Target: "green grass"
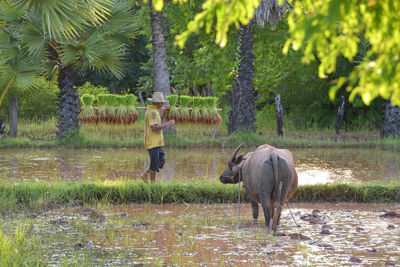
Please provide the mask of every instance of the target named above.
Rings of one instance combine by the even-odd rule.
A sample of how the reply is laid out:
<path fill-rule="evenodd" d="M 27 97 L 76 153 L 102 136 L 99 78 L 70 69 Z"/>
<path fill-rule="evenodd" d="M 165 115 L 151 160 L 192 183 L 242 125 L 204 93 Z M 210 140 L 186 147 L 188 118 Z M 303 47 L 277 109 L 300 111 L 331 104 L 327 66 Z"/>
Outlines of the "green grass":
<path fill-rule="evenodd" d="M 147 184 L 141 181 L 121 181 L 92 182 L 86 182 L 66 183 L 68 182 L 46 183 L 0 184 L 0 211 L 31 210 L 39 210 L 61 205 L 75 206 L 79 205 L 105 203 L 110 204 L 149 203 L 159 204 L 168 203 L 237 203 L 237 185 L 225 185 L 218 183 L 183 183 L 175 182 Z M 349 201 L 373 203 L 386 202 L 400 202 L 400 184 L 369 184 L 365 185 L 353 184 L 328 184 L 326 185 L 311 185 L 299 186 L 292 202 L 336 202 Z"/>
<path fill-rule="evenodd" d="M 377 131 L 342 132 L 342 141 L 337 141 L 335 135 L 334 130 L 326 129 L 322 130 L 286 131 L 283 138 L 277 136 L 274 131 L 259 131 L 228 135 L 225 123 L 223 123 L 217 127 L 215 138 L 212 136 L 212 126 L 196 125 L 177 125 L 176 131 L 177 135 L 165 134 L 164 137 L 166 147 L 198 147 L 202 146 L 211 147 L 234 147 L 243 142 L 248 147 L 255 147 L 259 145 L 267 143 L 278 147 L 295 148 L 322 147 L 341 147 L 380 148 L 394 150 L 400 150 L 400 138 L 394 139 L 381 139 Z M 117 148 L 122 148 L 143 147 L 143 117 L 142 115 L 137 123 L 129 125 L 83 125 L 81 130 L 78 135 L 59 141 L 56 137 L 56 121 L 52 120 L 44 122 L 36 121 L 22 122 L 19 126 L 18 138 L 12 138 L 6 137 L 0 138 L 0 148 L 33 148 L 56 147 L 63 146 L 81 148 L 104 148 L 108 147 Z"/>
<path fill-rule="evenodd" d="M 43 266 L 42 260 L 43 256 L 40 255 L 42 251 L 41 250 L 39 244 L 40 241 L 35 237 L 30 234 L 30 227 L 18 226 L 14 232 L 10 234 L 4 233 L 0 226 L 0 266 Z"/>

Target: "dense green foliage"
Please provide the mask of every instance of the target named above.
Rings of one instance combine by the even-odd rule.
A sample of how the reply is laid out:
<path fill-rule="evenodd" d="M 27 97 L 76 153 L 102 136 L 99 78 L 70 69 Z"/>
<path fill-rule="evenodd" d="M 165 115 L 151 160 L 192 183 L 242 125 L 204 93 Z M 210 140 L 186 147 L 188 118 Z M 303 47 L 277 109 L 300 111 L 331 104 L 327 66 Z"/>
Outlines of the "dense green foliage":
<path fill-rule="evenodd" d="M 362 96 L 362 100 L 369 105 L 373 99 L 380 96 L 386 99 L 390 97 L 393 105 L 400 105 L 400 86 L 398 82 L 400 78 L 400 37 L 399 33 L 400 23 L 398 19 L 400 11 L 400 2 L 396 0 L 376 1 L 365 0 L 349 1 L 334 0 L 324 1 L 304 0 L 296 2 L 293 11 L 289 17 L 290 32 L 291 36 L 287 43 L 285 50 L 290 46 L 295 49 L 304 48 L 303 62 L 308 62 L 315 60 L 319 60 L 319 77 L 326 77 L 337 69 L 337 57 L 342 56 L 351 61 L 356 59 L 360 62 L 358 67 L 340 77 L 330 91 L 330 98 L 334 98 L 336 91 L 344 86 L 347 91 L 351 91 L 350 101 L 358 94 Z M 361 58 L 356 58 L 360 46 L 367 46 L 365 56 Z"/>
<path fill-rule="evenodd" d="M 282 53 L 285 43 L 294 42 L 291 25 L 286 18 L 274 27 L 268 26 L 255 26 L 254 65 L 254 87 L 257 93 L 256 118 L 256 127 L 258 131 L 270 131 L 276 128 L 274 97 L 278 92 L 281 96 L 285 118 L 284 131 L 333 129 L 339 104 L 339 97 L 343 94 L 347 100 L 351 94 L 344 87 L 337 90 L 336 97 L 332 102 L 328 97 L 330 87 L 341 77 L 348 76 L 357 69 L 361 59 L 369 57 L 370 42 L 364 38 L 356 50 L 356 55 L 350 60 L 342 55 L 335 58 L 335 71 L 322 79 L 318 75 L 319 61 L 310 61 L 308 65 L 302 62 L 304 50 L 287 49 L 287 54 Z M 236 76 L 235 59 L 238 55 L 236 44 L 236 27 L 229 27 L 226 32 L 227 44 L 223 50 L 214 42 L 219 28 L 210 27 L 210 34 L 200 31 L 187 37 L 185 46 L 181 48 L 175 45 L 175 36 L 185 31 L 189 22 L 203 10 L 207 9 L 200 0 L 194 0 L 184 4 L 168 3 L 163 4 L 163 13 L 167 52 L 172 93 L 200 96 L 219 96 L 218 106 L 224 109 L 221 115 L 226 123 L 230 104 L 229 94 Z M 123 68 L 126 75 L 117 79 L 110 74 L 97 74 L 91 70 L 83 70 L 76 74 L 77 83 L 84 85 L 79 89 L 80 95 L 84 93 L 97 94 L 107 87 L 110 93 L 130 92 L 135 93 L 142 92 L 144 99 L 151 96 L 153 88 L 151 41 L 151 30 L 148 5 L 136 3 L 131 6 L 139 19 L 140 31 L 137 39 L 129 41 L 124 48 L 126 55 Z M 362 129 L 367 130 L 380 129 L 382 121 L 383 101 L 379 99 L 372 100 L 369 106 L 364 105 L 361 97 L 355 96 L 352 103 L 346 102 L 342 129 L 351 131 Z M 49 99 L 46 104 L 30 105 L 29 116 L 25 116 L 25 110 L 20 113 L 25 118 L 39 117 L 40 118 L 53 117 L 56 103 L 50 103 L 50 98 L 43 97 L 44 92 L 39 91 L 37 97 L 27 97 L 30 103 L 36 99 Z M 3 115 L 7 115 L 7 107 L 2 106 Z M 90 84 L 99 85 L 98 89 L 92 89 Z"/>
<path fill-rule="evenodd" d="M 115 204 L 142 203 L 153 203 L 157 204 L 168 203 L 237 203 L 238 185 L 225 185 L 218 183 L 183 183 L 175 182 L 147 184 L 141 181 L 108 181 L 92 183 L 86 182 L 65 183 L 67 182 L 5 185 L 0 184 L 1 210 L 5 211 L 19 208 L 32 210 L 43 209 L 57 205 L 78 205 L 93 204 L 104 202 Z M 326 185 L 313 185 L 299 186 L 292 202 L 315 202 L 319 201 L 338 202 L 344 201 L 365 202 L 400 202 L 400 184 L 387 185 L 375 184 L 362 185 L 354 184 L 328 184 Z M 249 201 L 242 186 L 244 200 Z"/>
<path fill-rule="evenodd" d="M 47 120 L 55 117 L 57 109 L 57 94 L 59 93 L 59 89 L 54 81 L 48 81 L 42 77 L 36 78 L 35 84 L 38 86 L 33 90 L 28 92 L 22 93 L 16 93 L 18 100 L 19 107 L 18 114 L 19 118 L 24 119 L 33 120 L 31 119 Z M 5 100 L 0 108 L 3 114 L 8 114 L 8 104 L 9 98 L 6 96 Z"/>
<path fill-rule="evenodd" d="M 101 86 L 96 86 L 90 83 L 91 82 L 86 82 L 85 84 L 79 87 L 78 86 L 79 95 L 81 96 L 84 94 L 89 94 L 97 97 L 97 95 L 102 94 L 106 94 L 110 93 L 108 88 Z"/>

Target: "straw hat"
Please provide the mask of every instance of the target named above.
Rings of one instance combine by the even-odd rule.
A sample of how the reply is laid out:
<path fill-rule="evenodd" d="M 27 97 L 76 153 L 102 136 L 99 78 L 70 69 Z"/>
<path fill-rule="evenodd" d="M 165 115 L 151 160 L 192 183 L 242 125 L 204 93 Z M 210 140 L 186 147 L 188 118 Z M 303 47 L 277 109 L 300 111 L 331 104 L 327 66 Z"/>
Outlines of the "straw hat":
<path fill-rule="evenodd" d="M 152 98 L 148 98 L 149 101 L 156 103 L 166 103 L 167 101 L 165 100 L 162 92 L 154 92 Z"/>

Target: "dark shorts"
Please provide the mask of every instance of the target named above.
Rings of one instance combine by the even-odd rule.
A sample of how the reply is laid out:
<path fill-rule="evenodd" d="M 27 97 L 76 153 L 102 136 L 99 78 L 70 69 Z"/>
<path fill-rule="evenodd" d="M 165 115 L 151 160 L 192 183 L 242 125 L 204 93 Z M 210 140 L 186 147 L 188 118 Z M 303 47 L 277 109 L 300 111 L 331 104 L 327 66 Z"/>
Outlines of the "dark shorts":
<path fill-rule="evenodd" d="M 155 148 L 148 149 L 148 151 L 150 158 L 150 166 L 149 168 L 150 170 L 159 172 L 159 169 L 163 168 L 163 166 L 165 162 L 165 156 L 164 151 L 162 147 L 153 147 Z"/>

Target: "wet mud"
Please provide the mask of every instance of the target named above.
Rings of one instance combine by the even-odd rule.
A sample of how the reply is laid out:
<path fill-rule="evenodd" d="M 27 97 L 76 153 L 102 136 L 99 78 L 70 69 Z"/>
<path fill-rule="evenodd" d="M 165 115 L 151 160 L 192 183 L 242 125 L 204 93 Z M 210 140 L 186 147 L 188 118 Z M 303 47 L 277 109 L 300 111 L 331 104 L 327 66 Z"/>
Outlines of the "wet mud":
<path fill-rule="evenodd" d="M 258 220 L 252 220 L 250 204 L 241 205 L 241 213 L 239 222 L 237 205 L 136 205 L 122 206 L 66 208 L 48 211 L 34 216 L 21 218 L 15 215 L 2 218 L 3 228 L 11 230 L 18 220 L 33 226 L 31 230 L 43 240 L 42 245 L 46 252 L 48 265 L 59 265 L 84 256 L 90 264 L 108 266 L 127 266 L 136 264 L 170 266 L 325 266 L 399 266 L 400 258 L 400 213 L 400 204 L 358 204 L 346 203 L 330 204 L 302 203 L 290 205 L 296 223 L 286 207 L 283 212 L 280 225 L 276 237 L 265 227 L 262 210 Z"/>

